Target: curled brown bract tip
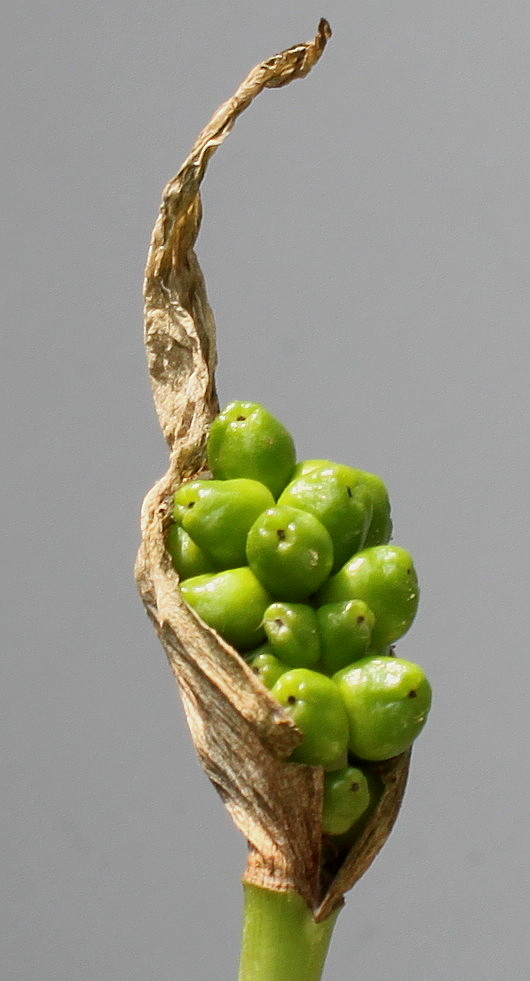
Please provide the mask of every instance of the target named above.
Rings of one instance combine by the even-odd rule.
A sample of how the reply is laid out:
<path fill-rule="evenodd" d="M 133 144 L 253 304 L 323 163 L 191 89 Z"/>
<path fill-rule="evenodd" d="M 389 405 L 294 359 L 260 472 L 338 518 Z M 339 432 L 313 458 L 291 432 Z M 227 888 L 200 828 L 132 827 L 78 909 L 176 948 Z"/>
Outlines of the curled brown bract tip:
<path fill-rule="evenodd" d="M 265 83 L 266 87 L 281 87 L 296 78 L 304 77 L 311 69 L 321 56 L 328 41 L 332 35 L 331 28 L 327 20 L 321 18 L 313 41 L 299 44 L 279 53 L 264 63 L 263 68 L 272 73 Z"/>
<path fill-rule="evenodd" d="M 352 850 L 332 872 L 323 867 L 321 824 L 323 776 L 321 769 L 284 762 L 302 738 L 291 719 L 265 689 L 241 657 L 189 609 L 180 596 L 177 577 L 165 548 L 165 534 L 171 518 L 171 496 L 182 480 L 204 472 L 206 429 L 218 410 L 215 382 L 216 352 L 215 324 L 194 247 L 201 221 L 200 187 L 209 159 L 226 138 L 240 114 L 264 88 L 280 87 L 306 75 L 319 59 L 332 32 L 327 21 L 321 20 L 314 40 L 288 48 L 254 68 L 232 96 L 216 112 L 201 133 L 176 176 L 166 186 L 152 236 L 145 273 L 145 343 L 152 390 L 159 421 L 170 448 L 169 469 L 146 496 L 141 515 L 142 540 L 134 570 L 142 599 L 163 646 L 180 689 L 191 734 L 203 767 L 220 794 L 236 825 L 246 835 L 250 850 L 245 880 L 280 891 L 294 890 L 302 896 L 320 920 L 341 905 L 343 894 L 364 872 L 386 840 L 396 816 L 405 785 L 409 757 L 400 757 L 382 767 L 381 776 L 385 789 L 376 810 Z"/>

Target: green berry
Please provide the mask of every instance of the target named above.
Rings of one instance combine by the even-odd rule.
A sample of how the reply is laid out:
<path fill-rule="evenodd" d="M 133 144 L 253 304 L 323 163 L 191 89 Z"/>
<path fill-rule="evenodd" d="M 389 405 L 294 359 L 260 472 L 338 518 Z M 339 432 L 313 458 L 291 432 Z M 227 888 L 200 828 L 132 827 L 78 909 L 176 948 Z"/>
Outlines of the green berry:
<path fill-rule="evenodd" d="M 348 767 L 326 773 L 324 780 L 324 789 L 322 823 L 323 833 L 333 835 L 342 835 L 349 831 L 356 822 L 365 815 L 371 805 L 371 796 L 369 782 L 363 771 L 355 767 Z"/>
<path fill-rule="evenodd" d="M 320 654 L 320 648 L 317 615 L 314 609 L 308 605 L 282 602 L 277 602 L 268 607 L 264 615 L 263 624 L 270 646 L 277 657 L 286 664 L 293 668 L 303 667 L 312 668 L 317 664 Z"/>
<path fill-rule="evenodd" d="M 212 559 L 206 555 L 185 531 L 178 525 L 174 523 L 169 526 L 166 538 L 166 547 L 171 557 L 174 568 L 181 580 L 209 572 L 215 571 Z"/>
<path fill-rule="evenodd" d="M 271 597 L 249 568 L 243 567 L 210 574 L 206 574 L 191 578 L 181 584 L 181 592 L 184 599 L 197 613 L 203 621 L 219 633 L 227 642 L 240 651 L 251 650 L 265 640 L 265 634 L 262 626 L 263 614 L 271 602 Z"/>
<path fill-rule="evenodd" d="M 369 548 L 358 553 L 337 573 L 324 584 L 317 596 L 317 602 L 321 605 L 352 599 L 363 600 L 374 614 L 375 622 L 371 639 L 371 648 L 378 649 L 393 643 L 409 629 L 416 613 L 419 599 L 419 587 L 412 559 L 409 553 L 400 547 L 392 545 L 381 545 Z"/>
<path fill-rule="evenodd" d="M 383 544 L 389 542 L 392 532 L 392 525 L 388 492 L 381 478 L 373 474 L 363 471 L 353 471 L 367 488 L 370 494 L 372 505 L 372 516 L 363 543 L 363 548 L 378 544 Z M 312 474 L 343 466 L 332 461 L 320 459 L 309 459 L 296 464 L 291 480 L 292 483 L 308 474 Z M 344 560 L 354 554 L 352 551 Z M 342 563 L 338 563 L 338 569 Z"/>
<path fill-rule="evenodd" d="M 266 511 L 258 517 L 249 532 L 247 540 L 247 559 L 250 567 L 263 584 L 275 597 L 296 602 L 305 599 L 319 588 L 329 575 L 333 562 L 333 546 L 326 528 L 311 514 L 294 508 L 277 506 Z"/>
<path fill-rule="evenodd" d="M 290 713 L 295 723 L 304 735 L 303 743 L 295 749 L 290 759 L 296 762 L 322 766 L 329 769 L 344 765 L 348 740 L 348 722 L 346 712 L 338 688 L 332 680 L 319 673 L 308 669 L 301 668 L 291 670 L 282 675 L 272 688 L 271 693 L 284 708 Z"/>
<path fill-rule="evenodd" d="M 296 463 L 291 479 L 292 482 L 305 475 L 314 471 L 336 466 L 336 463 L 332 461 L 323 459 L 307 459 L 309 460 L 300 461 Z"/>
<path fill-rule="evenodd" d="M 344 465 L 333 464 L 326 468 L 313 470 L 299 477 L 288 485 L 280 496 L 278 504 L 302 509 L 315 516 L 327 529 L 332 539 L 334 551 L 333 571 L 339 569 L 348 559 L 363 546 L 372 516 L 372 503 L 370 491 L 362 480 L 362 473 Z"/>
<path fill-rule="evenodd" d="M 377 475 L 362 471 L 362 480 L 369 490 L 372 503 L 372 517 L 366 535 L 363 548 L 389 543 L 392 533 L 392 524 L 390 504 L 387 490 L 385 484 Z"/>
<path fill-rule="evenodd" d="M 249 529 L 261 513 L 275 504 L 272 494 L 263 484 L 251 479 L 232 479 L 227 481 L 215 480 L 196 480 L 183 484 L 174 495 L 173 516 L 206 554 L 210 556 L 216 569 L 227 569 L 239 567 L 246 564 L 246 540 Z"/>
<path fill-rule="evenodd" d="M 212 421 L 207 442 L 208 462 L 214 478 L 223 479 L 244 477 L 253 479 L 265 484 L 276 498 L 287 484 L 295 465 L 295 449 L 293 439 L 284 426 L 261 405 L 250 402 L 233 401 Z"/>
<path fill-rule="evenodd" d="M 417 737 L 425 724 L 431 703 L 431 690 L 428 680 L 420 667 L 408 661 L 392 657 L 375 657 L 362 659 L 337 673 L 334 678 L 347 711 L 350 732 L 349 749 L 359 759 L 374 761 L 386 760 L 406 751 Z"/>
<path fill-rule="evenodd" d="M 280 661 L 272 652 L 271 648 L 267 643 L 256 650 L 249 652 L 246 656 L 247 662 L 257 676 L 265 687 L 270 690 L 282 675 L 289 670 L 288 666 Z"/>
<path fill-rule="evenodd" d="M 368 649 L 375 620 L 372 612 L 362 600 L 348 600 L 325 605 L 317 609 L 317 615 L 321 649 L 319 668 L 327 674 L 332 674 L 356 660 L 365 656 Z"/>

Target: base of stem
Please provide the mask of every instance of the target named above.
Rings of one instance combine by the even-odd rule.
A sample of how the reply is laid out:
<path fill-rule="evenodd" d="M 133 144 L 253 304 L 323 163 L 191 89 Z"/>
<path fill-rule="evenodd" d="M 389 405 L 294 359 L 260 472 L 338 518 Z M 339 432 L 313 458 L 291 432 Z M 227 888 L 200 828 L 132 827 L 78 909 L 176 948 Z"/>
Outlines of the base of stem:
<path fill-rule="evenodd" d="M 244 912 L 240 967 L 238 981 L 321 981 L 323 968 L 338 910 L 321 923 L 316 923 L 304 900 L 295 892 L 276 892 L 245 883 L 244 888 Z"/>

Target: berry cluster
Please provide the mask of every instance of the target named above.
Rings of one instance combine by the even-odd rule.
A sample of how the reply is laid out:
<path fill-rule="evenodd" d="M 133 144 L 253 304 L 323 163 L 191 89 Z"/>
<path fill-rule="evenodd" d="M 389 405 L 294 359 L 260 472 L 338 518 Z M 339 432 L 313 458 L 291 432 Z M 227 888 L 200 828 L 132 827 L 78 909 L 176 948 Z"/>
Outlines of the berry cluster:
<path fill-rule="evenodd" d="M 351 830 L 367 812 L 378 793 L 377 779 L 366 762 L 384 761 L 407 750 L 423 728 L 430 707 L 431 689 L 421 667 L 394 656 L 392 645 L 409 629 L 417 610 L 419 591 L 412 559 L 406 550 L 389 543 L 392 527 L 387 490 L 378 476 L 325 460 L 297 462 L 292 436 L 261 404 L 234 401 L 212 422 L 206 447 L 212 479 L 191 480 L 181 485 L 174 495 L 173 518 L 166 541 L 186 603 L 244 657 L 266 687 L 291 716 L 305 738 L 291 756 L 292 761 L 325 767 L 323 832 L 337 836 Z"/>

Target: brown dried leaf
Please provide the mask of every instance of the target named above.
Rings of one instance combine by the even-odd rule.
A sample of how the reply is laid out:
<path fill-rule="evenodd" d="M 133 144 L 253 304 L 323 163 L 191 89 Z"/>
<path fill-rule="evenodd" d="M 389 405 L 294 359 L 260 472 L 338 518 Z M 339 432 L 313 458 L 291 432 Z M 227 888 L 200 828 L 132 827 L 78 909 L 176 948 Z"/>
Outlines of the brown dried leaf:
<path fill-rule="evenodd" d="M 250 851 L 245 880 L 268 888 L 297 891 L 321 920 L 342 903 L 342 895 L 361 876 L 385 841 L 396 817 L 405 784 L 408 758 L 396 758 L 381 769 L 388 786 L 370 823 L 331 881 L 321 865 L 322 770 L 283 762 L 302 738 L 288 714 L 273 699 L 239 655 L 193 613 L 181 599 L 177 577 L 163 543 L 170 518 L 172 494 L 182 480 L 204 472 L 206 429 L 218 410 L 215 382 L 216 351 L 215 324 L 194 247 L 201 221 L 200 185 L 210 157 L 230 132 L 238 116 L 264 88 L 280 87 L 307 74 L 320 57 L 332 31 L 322 19 L 315 39 L 282 52 L 253 69 L 230 100 L 222 105 L 199 136 L 188 158 L 164 190 L 160 212 L 153 231 L 145 275 L 145 343 L 156 410 L 171 452 L 168 471 L 146 496 L 141 515 L 142 537 L 135 572 L 142 599 L 157 631 L 179 686 L 192 738 L 205 771 L 221 795 L 233 819 L 248 840 Z"/>

